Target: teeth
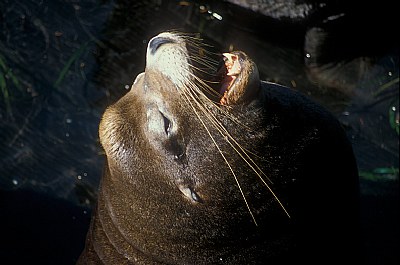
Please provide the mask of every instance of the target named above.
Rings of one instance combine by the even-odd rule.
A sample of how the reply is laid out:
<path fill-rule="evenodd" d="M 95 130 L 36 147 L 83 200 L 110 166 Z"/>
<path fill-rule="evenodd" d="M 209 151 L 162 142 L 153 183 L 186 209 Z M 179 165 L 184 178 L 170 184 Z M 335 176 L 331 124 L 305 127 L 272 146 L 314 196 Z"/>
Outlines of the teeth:
<path fill-rule="evenodd" d="M 223 53 L 223 56 L 226 58 L 225 63 L 226 68 L 228 72 L 227 75 L 230 76 L 238 75 L 240 73 L 241 69 L 241 68 L 240 64 L 238 60 L 238 56 L 231 53 Z"/>

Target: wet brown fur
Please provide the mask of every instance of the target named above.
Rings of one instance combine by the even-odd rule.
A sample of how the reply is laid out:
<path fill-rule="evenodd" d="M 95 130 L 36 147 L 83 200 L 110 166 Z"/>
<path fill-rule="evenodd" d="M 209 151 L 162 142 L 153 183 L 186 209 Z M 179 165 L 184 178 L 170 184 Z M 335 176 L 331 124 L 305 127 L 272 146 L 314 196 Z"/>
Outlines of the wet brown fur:
<path fill-rule="evenodd" d="M 211 100 L 202 92 L 209 89 L 192 75 L 184 87 L 180 87 L 155 67 L 147 67 L 144 75 L 140 76 L 127 94 L 106 110 L 100 124 L 99 133 L 107 158 L 96 206 L 87 238 L 86 246 L 77 264 L 283 264 L 302 261 L 308 264 L 324 264 L 326 260 L 340 262 L 357 252 L 357 203 L 358 197 L 357 170 L 351 146 L 341 126 L 331 114 L 299 93 L 275 84 L 260 82 L 253 93 L 239 104 L 221 106 Z M 195 41 L 182 36 L 185 46 Z M 162 51 L 173 52 L 173 45 L 163 47 Z"/>

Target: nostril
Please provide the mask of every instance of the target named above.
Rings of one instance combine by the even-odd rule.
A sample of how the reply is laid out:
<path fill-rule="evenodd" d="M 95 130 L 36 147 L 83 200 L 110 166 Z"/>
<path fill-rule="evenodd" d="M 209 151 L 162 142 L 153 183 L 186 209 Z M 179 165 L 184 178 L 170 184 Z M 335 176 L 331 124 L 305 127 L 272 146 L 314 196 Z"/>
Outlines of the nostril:
<path fill-rule="evenodd" d="M 186 157 L 187 156 L 183 153 L 178 153 L 180 154 L 175 154 L 174 156 L 174 160 L 180 161 L 184 161 Z"/>
<path fill-rule="evenodd" d="M 149 44 L 149 47 L 151 54 L 154 54 L 159 47 L 164 44 L 168 43 L 172 43 L 175 42 L 171 39 L 163 37 L 156 37 L 152 39 Z"/>

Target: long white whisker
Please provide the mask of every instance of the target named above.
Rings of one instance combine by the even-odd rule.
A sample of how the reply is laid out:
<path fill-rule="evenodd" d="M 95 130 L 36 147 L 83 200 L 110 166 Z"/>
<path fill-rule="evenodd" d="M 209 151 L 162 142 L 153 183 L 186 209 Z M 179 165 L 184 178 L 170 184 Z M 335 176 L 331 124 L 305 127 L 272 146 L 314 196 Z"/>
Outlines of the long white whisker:
<path fill-rule="evenodd" d="M 187 101 L 191 106 L 197 117 L 202 124 L 205 129 L 212 140 L 218 151 L 222 157 L 229 168 L 236 182 L 242 196 L 245 202 L 247 208 L 256 226 L 258 226 L 258 225 L 249 205 L 236 175 L 230 164 L 223 153 L 219 146 L 216 142 L 214 138 L 197 111 L 189 99 L 187 94 L 185 92 L 183 93 L 182 93 L 186 98 Z M 197 101 L 190 92 L 189 94 L 196 103 L 198 103 L 198 101 Z"/>
<path fill-rule="evenodd" d="M 244 149 L 222 124 L 212 112 L 203 105 L 205 100 L 218 107 L 216 103 L 204 95 L 202 91 L 207 91 L 218 96 L 220 95 L 203 80 L 193 73 L 197 71 L 211 75 L 210 73 L 196 66 L 190 65 L 190 69 L 185 69 L 186 73 L 194 79 L 190 83 L 181 90 L 186 99 L 195 113 L 195 114 L 209 135 L 233 175 L 247 207 L 255 223 L 257 224 L 254 216 L 238 180 L 237 176 L 208 128 L 193 104 L 193 101 L 199 109 L 203 112 L 205 116 L 218 132 L 227 142 L 239 156 L 251 169 L 258 177 L 267 188 L 272 195 L 290 219 L 290 215 L 271 187 L 266 180 L 267 180 L 272 184 L 271 180 L 261 169 L 249 154 L 250 152 Z M 192 56 L 190 58 L 197 61 L 201 65 L 210 68 L 213 61 L 204 57 Z M 250 130 L 251 129 L 241 123 L 227 111 L 221 109 L 223 114 L 224 114 L 234 122 L 246 129 Z M 199 47 L 198 43 L 194 41 L 189 41 L 191 45 Z M 201 101 L 199 95 L 202 95 Z"/>

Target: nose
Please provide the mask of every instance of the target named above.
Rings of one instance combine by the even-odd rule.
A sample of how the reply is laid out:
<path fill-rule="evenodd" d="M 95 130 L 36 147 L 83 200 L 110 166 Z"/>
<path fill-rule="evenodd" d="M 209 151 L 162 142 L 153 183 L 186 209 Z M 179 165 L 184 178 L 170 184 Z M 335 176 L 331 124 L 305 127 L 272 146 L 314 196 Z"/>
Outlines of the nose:
<path fill-rule="evenodd" d="M 172 43 L 175 41 L 169 38 L 163 37 L 159 36 L 161 37 L 155 37 L 151 39 L 149 44 L 148 46 L 151 54 L 154 55 L 154 54 L 160 46 L 164 45 L 162 44 Z"/>

